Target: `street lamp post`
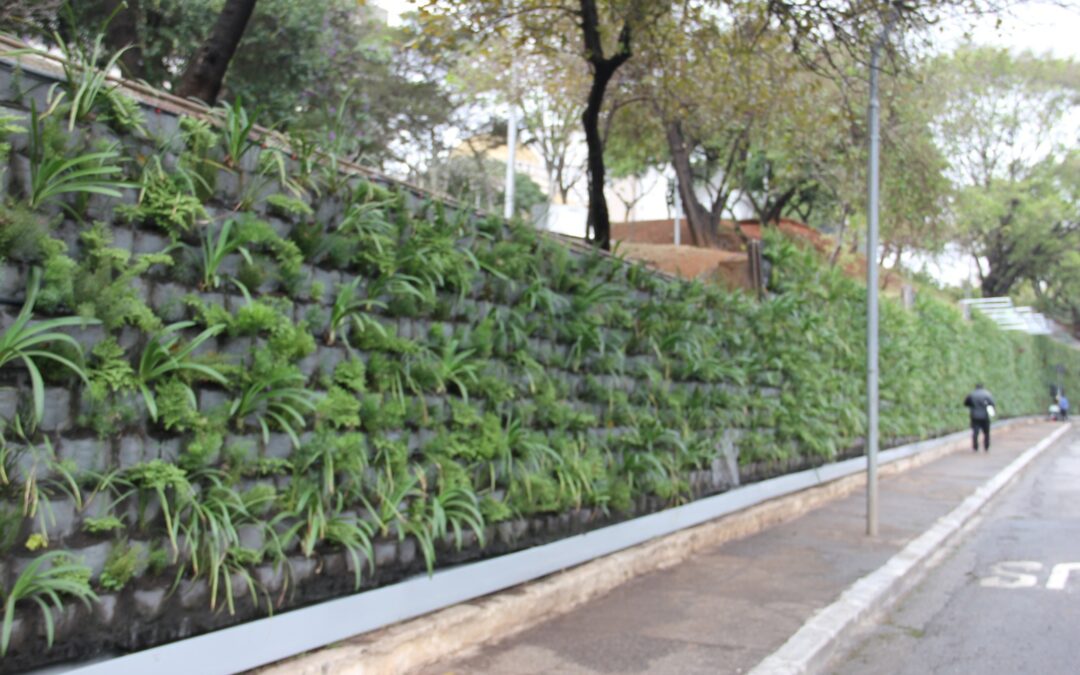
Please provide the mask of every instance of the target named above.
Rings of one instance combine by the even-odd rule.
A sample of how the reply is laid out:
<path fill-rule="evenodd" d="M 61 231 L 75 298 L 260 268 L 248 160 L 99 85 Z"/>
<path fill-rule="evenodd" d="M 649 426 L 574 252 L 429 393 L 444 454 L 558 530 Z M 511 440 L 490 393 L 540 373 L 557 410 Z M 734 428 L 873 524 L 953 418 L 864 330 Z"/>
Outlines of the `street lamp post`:
<path fill-rule="evenodd" d="M 510 220 L 514 213 L 515 189 L 515 172 L 518 118 L 517 120 L 517 107 L 514 102 L 514 94 L 516 90 L 516 67 L 512 65 L 511 78 L 511 95 L 509 103 L 508 126 L 508 152 L 506 164 L 504 218 Z"/>
<path fill-rule="evenodd" d="M 879 383 L 879 339 L 878 272 L 877 259 L 879 218 L 879 167 L 880 135 L 879 120 L 880 114 L 879 91 L 880 58 L 881 50 L 887 39 L 895 15 L 891 12 L 880 35 L 871 45 L 869 121 L 868 214 L 867 259 L 867 515 L 866 527 L 868 536 L 878 536 L 878 505 Z"/>

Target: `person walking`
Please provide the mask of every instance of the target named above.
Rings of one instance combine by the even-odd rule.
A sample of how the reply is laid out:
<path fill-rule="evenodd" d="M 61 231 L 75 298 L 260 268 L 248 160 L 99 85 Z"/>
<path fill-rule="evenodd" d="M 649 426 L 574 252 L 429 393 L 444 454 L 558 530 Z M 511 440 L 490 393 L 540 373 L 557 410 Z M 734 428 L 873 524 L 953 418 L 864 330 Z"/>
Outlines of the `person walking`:
<path fill-rule="evenodd" d="M 1063 391 L 1060 391 L 1058 397 L 1058 404 L 1060 411 L 1060 417 L 1062 421 L 1066 421 L 1068 417 L 1070 403 Z"/>
<path fill-rule="evenodd" d="M 983 434 L 983 448 L 985 452 L 989 452 L 990 442 L 990 421 L 993 414 L 994 402 L 992 395 L 984 387 L 982 383 L 977 383 L 975 389 L 967 395 L 964 401 L 964 405 L 969 408 L 970 417 L 973 435 L 972 439 L 973 445 L 973 451 L 977 452 L 980 429 Z"/>

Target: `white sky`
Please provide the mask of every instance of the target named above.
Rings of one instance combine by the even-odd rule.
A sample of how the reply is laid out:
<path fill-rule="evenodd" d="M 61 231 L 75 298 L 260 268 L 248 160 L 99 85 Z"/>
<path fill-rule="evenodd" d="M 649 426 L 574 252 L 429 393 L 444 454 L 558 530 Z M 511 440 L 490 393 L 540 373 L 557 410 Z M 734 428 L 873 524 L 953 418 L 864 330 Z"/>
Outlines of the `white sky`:
<path fill-rule="evenodd" d="M 968 26 L 970 19 L 954 21 L 940 27 L 942 46 L 948 47 L 962 39 L 965 32 L 969 32 L 973 42 L 1041 53 L 1050 52 L 1059 57 L 1072 57 L 1080 60 L 1080 0 L 1064 0 L 1059 3 L 1037 2 L 1018 4 L 1000 16 L 1000 26 L 997 17 L 985 17 Z"/>
<path fill-rule="evenodd" d="M 1062 0 L 1058 3 L 1034 2 L 1018 4 L 1001 17 L 1001 25 L 997 26 L 997 18 L 991 17 L 979 20 L 970 32 L 974 42 L 1012 47 L 1019 50 L 1028 49 L 1037 52 L 1051 51 L 1059 57 L 1071 56 L 1080 60 L 1080 0 Z M 406 0 L 368 0 L 388 11 L 392 23 L 403 12 L 415 9 L 415 5 Z M 968 28 L 965 20 L 953 22 L 941 27 L 943 43 L 954 43 L 960 40 Z"/>
<path fill-rule="evenodd" d="M 396 23 L 400 14 L 415 9 L 415 5 L 413 5 L 407 0 L 369 0 L 373 4 L 377 5 L 388 11 L 389 15 L 389 21 L 392 25 Z"/>

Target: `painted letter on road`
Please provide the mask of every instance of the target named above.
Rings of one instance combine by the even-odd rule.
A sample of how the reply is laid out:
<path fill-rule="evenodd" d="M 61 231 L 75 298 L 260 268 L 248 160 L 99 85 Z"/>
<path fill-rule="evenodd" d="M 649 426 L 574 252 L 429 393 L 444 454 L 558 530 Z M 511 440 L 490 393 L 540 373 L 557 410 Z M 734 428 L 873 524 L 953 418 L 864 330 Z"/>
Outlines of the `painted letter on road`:
<path fill-rule="evenodd" d="M 1042 563 L 1035 561 L 1004 561 L 991 566 L 991 576 L 985 577 L 980 580 L 980 585 L 986 587 L 1009 589 L 1035 587 L 1038 583 L 1038 577 L 1033 574 L 1028 574 L 1024 572 L 1039 572 L 1043 567 Z"/>
<path fill-rule="evenodd" d="M 1080 563 L 1062 563 L 1054 566 L 1045 587 L 1050 590 L 1064 590 L 1066 586 L 1071 572 L 1076 571 L 1080 571 Z"/>

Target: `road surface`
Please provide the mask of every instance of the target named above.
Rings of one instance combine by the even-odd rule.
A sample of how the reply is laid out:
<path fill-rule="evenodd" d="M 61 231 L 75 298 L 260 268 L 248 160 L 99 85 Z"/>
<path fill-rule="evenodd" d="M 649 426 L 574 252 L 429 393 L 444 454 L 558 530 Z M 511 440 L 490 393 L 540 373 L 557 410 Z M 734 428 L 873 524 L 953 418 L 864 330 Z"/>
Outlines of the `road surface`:
<path fill-rule="evenodd" d="M 970 533 L 909 595 L 845 653 L 834 659 L 825 672 L 845 675 L 890 673 L 915 675 L 965 673 L 1080 673 L 1080 431 L 1074 429 L 1045 453 L 981 515 Z"/>

